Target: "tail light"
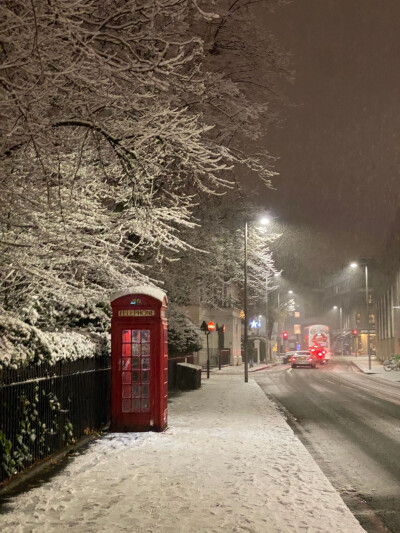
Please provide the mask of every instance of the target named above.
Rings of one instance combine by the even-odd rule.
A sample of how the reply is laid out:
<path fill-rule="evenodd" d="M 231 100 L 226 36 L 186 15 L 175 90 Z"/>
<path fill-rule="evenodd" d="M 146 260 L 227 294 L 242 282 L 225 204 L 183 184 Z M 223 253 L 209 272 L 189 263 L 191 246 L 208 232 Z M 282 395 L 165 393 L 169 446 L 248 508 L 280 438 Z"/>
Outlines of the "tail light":
<path fill-rule="evenodd" d="M 296 357 L 292 357 L 291 360 L 292 361 L 296 361 Z"/>
<path fill-rule="evenodd" d="M 309 356 L 308 361 L 313 361 L 313 359 L 314 358 L 310 357 Z"/>

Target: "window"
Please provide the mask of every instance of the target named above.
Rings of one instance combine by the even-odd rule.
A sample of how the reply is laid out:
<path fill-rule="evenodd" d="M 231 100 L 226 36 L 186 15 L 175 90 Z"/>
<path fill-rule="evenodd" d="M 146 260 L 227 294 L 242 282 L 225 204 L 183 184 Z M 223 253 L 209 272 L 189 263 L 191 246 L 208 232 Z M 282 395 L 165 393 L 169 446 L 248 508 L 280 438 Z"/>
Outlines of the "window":
<path fill-rule="evenodd" d="M 122 403 L 121 407 L 123 413 L 140 412 L 150 412 L 150 373 L 151 369 L 150 358 L 150 330 L 144 329 L 142 330 L 123 330 L 122 335 L 122 354 L 121 373 Z"/>

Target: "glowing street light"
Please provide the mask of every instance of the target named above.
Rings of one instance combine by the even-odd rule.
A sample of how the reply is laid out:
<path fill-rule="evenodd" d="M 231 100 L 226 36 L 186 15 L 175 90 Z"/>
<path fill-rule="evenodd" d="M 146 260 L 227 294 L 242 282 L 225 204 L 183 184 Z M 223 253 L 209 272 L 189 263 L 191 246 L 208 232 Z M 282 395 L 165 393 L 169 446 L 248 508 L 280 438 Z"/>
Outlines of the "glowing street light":
<path fill-rule="evenodd" d="M 245 324 L 244 333 L 244 379 L 247 384 L 248 380 L 248 339 L 247 322 L 248 318 L 247 303 L 247 263 L 248 231 L 248 221 L 246 218 L 245 222 L 244 233 L 244 294 L 244 309 L 245 319 L 244 326 Z M 262 225 L 266 225 L 270 223 L 270 219 L 264 215 L 259 221 Z"/>
<path fill-rule="evenodd" d="M 267 225 L 271 222 L 270 218 L 265 216 L 260 219 L 260 223 L 263 225 Z"/>

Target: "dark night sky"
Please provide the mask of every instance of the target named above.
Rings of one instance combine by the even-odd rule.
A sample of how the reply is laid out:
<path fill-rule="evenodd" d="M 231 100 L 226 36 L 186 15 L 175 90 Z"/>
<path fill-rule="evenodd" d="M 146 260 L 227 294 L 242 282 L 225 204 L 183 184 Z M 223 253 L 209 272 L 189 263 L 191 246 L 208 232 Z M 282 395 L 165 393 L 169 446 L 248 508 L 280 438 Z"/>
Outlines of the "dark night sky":
<path fill-rule="evenodd" d="M 280 174 L 275 183 L 277 191 L 267 196 L 273 212 L 283 223 L 302 228 L 304 238 L 299 240 L 299 253 L 304 249 L 308 255 L 315 253 L 316 268 L 325 269 L 328 264 L 336 268 L 353 258 L 379 254 L 393 221 L 398 204 L 400 188 L 400 64 L 400 0 L 293 0 L 292 4 L 279 8 L 266 23 L 267 28 L 273 32 L 287 50 L 292 52 L 296 81 L 284 90 L 295 107 L 282 110 L 286 120 L 283 129 L 271 129 L 267 138 L 267 147 L 272 154 L 281 157 L 275 166 Z M 318 241 L 327 245 L 323 252 L 326 262 L 320 261 L 321 251 Z"/>

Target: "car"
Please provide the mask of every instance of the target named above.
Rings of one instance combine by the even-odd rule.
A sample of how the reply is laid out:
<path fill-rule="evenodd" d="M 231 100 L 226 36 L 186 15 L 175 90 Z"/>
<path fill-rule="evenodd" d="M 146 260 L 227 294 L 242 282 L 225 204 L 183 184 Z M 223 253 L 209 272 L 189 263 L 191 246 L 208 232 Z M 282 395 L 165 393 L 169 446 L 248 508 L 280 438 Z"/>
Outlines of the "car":
<path fill-rule="evenodd" d="M 286 364 L 290 362 L 291 356 L 295 353 L 293 352 L 288 352 L 284 353 L 281 353 L 277 355 L 278 359 L 282 364 Z"/>
<path fill-rule="evenodd" d="M 295 368 L 301 366 L 309 366 L 312 368 L 316 368 L 316 365 L 319 361 L 317 356 L 309 351 L 296 351 L 292 353 L 290 360 L 291 364 L 291 368 Z"/>

